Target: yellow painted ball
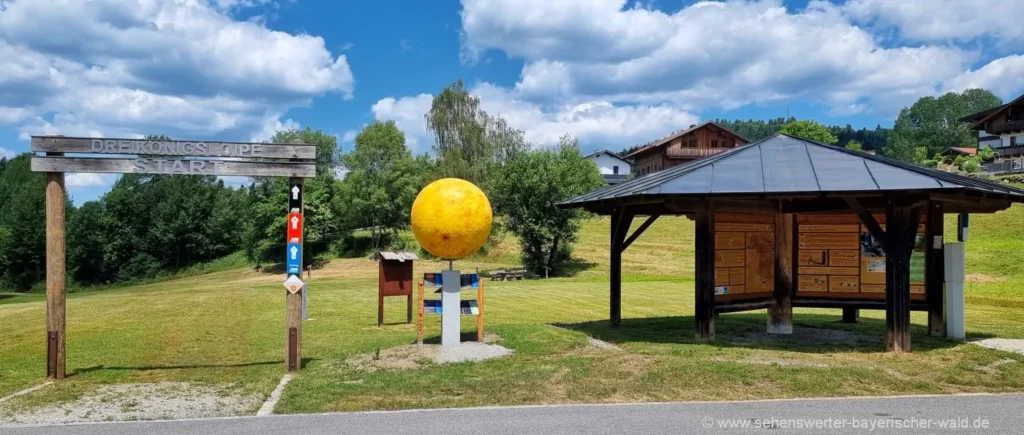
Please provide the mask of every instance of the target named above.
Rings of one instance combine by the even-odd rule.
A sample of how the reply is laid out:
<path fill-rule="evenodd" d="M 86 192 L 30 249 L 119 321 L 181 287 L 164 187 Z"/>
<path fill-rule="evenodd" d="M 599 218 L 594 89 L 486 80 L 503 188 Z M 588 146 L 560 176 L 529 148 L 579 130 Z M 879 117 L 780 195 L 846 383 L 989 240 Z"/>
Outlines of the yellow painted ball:
<path fill-rule="evenodd" d="M 453 178 L 444 178 L 431 183 L 422 189 L 414 201 L 411 212 L 411 225 L 415 238 L 425 250 L 438 257 L 452 260 L 466 257 L 481 247 L 487 239 L 492 225 L 492 210 L 489 201 L 483 192 L 475 185 L 465 180 Z"/>

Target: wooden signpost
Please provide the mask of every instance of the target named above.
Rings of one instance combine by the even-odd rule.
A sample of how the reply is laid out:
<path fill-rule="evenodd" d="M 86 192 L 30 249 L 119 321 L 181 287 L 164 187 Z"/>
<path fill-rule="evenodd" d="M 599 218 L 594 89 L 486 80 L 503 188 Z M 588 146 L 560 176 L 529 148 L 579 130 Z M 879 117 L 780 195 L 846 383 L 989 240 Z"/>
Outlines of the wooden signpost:
<path fill-rule="evenodd" d="M 299 143 L 281 144 L 210 141 L 98 138 L 78 138 L 59 136 L 32 136 L 31 147 L 33 152 L 46 154 L 31 159 L 31 171 L 46 173 L 47 251 L 46 255 L 47 291 L 47 377 L 62 379 L 66 373 L 66 324 L 65 197 L 64 173 L 135 173 L 139 174 L 286 177 L 291 179 L 289 190 L 288 219 L 296 218 L 286 233 L 288 274 L 286 282 L 286 370 L 295 372 L 301 368 L 301 334 L 302 304 L 307 288 L 301 280 L 302 256 L 302 199 L 303 179 L 316 176 L 316 145 Z M 297 266 L 294 271 L 290 267 L 293 263 Z M 66 152 L 77 156 L 65 156 Z"/>

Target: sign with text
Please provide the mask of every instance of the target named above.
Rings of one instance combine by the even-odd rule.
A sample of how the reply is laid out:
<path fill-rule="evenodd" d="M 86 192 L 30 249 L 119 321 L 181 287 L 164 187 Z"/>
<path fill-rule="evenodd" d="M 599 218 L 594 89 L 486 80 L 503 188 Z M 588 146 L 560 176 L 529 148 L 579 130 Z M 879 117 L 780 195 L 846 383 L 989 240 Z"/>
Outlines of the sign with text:
<path fill-rule="evenodd" d="M 32 141 L 32 152 L 104 155 L 106 158 L 53 155 L 32 158 L 31 169 L 37 172 L 119 173 L 161 174 L 170 175 L 214 175 L 311 177 L 315 176 L 316 145 L 176 140 L 96 138 L 77 138 L 58 136 L 33 136 Z"/>
<path fill-rule="evenodd" d="M 288 243 L 300 243 L 302 238 L 303 226 L 303 214 L 294 212 L 288 214 L 286 223 L 287 227 L 287 237 Z"/>
<path fill-rule="evenodd" d="M 301 273 L 301 261 L 302 247 L 300 243 L 288 243 L 286 250 L 286 266 L 287 274 L 292 275 L 297 275 Z"/>
<path fill-rule="evenodd" d="M 426 273 L 424 276 L 424 285 L 427 287 L 442 287 L 443 285 L 442 273 Z M 462 274 L 460 278 L 461 282 L 461 288 L 479 288 L 479 278 L 477 274 Z"/>
<path fill-rule="evenodd" d="M 424 308 L 424 314 L 434 314 L 438 315 L 443 314 L 442 300 L 431 299 L 423 300 Z M 479 315 L 478 301 L 473 300 L 464 300 L 460 302 L 460 311 L 462 315 Z"/>

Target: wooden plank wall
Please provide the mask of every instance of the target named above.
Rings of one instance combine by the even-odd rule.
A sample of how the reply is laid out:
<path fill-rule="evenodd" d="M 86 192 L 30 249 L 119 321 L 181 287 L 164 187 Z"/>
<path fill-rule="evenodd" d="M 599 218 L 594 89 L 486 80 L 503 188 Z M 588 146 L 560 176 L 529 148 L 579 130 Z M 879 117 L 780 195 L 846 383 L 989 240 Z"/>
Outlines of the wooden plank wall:
<path fill-rule="evenodd" d="M 880 248 L 864 248 L 862 243 L 868 239 L 866 228 L 861 225 L 857 216 L 851 213 L 822 215 L 804 214 L 797 216 L 798 245 L 797 264 L 798 270 L 797 297 L 814 297 L 884 299 L 886 284 L 885 263 L 886 257 Z M 920 301 L 925 299 L 925 283 L 923 276 L 911 280 L 911 299 Z M 879 224 L 885 227 L 885 215 L 874 215 Z M 921 235 L 925 233 L 925 222 L 923 217 L 918 230 Z"/>
<path fill-rule="evenodd" d="M 771 214 L 715 213 L 715 301 L 727 301 L 770 298 L 774 289 L 775 249 L 775 216 Z"/>

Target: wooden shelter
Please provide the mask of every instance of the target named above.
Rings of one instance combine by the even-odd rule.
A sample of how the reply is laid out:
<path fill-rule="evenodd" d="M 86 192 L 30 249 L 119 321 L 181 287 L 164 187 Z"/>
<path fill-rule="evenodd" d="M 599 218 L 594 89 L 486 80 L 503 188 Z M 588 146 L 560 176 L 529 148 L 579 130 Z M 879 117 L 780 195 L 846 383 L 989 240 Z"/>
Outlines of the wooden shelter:
<path fill-rule="evenodd" d="M 910 311 L 927 311 L 930 335 L 945 335 L 944 301 L 943 216 L 947 213 L 994 213 L 1024 200 L 1024 190 L 835 147 L 780 134 L 759 142 L 582 195 L 558 204 L 566 208 L 580 208 L 611 217 L 610 320 L 616 326 L 621 318 L 621 254 L 661 215 L 686 215 L 695 221 L 695 309 L 696 337 L 709 341 L 714 339 L 716 313 L 768 309 L 770 333 L 792 333 L 792 307 L 842 308 L 845 321 L 855 321 L 859 309 L 885 309 L 889 351 L 910 351 Z M 636 216 L 649 216 L 631 235 L 629 229 Z"/>
<path fill-rule="evenodd" d="M 384 298 L 388 296 L 405 296 L 407 300 L 407 323 L 412 323 L 413 267 L 413 261 L 418 259 L 415 253 L 407 252 L 400 252 L 380 251 L 369 257 L 379 262 L 378 311 L 378 326 L 383 326 L 384 308 Z"/>

